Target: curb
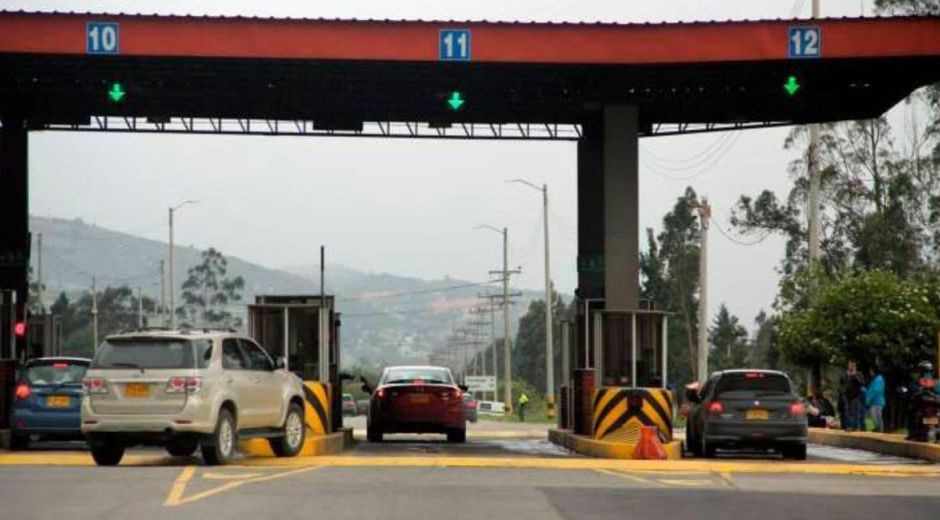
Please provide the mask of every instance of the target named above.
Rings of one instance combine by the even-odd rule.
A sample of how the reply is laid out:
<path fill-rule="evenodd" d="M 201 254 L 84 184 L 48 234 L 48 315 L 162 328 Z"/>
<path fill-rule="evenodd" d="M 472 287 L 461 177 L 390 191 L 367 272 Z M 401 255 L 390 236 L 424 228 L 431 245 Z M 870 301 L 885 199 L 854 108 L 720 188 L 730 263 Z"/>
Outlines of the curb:
<path fill-rule="evenodd" d="M 569 449 L 581 454 L 603 459 L 627 459 L 632 460 L 633 453 L 636 447 L 636 443 L 628 442 L 617 442 L 598 440 L 585 436 L 577 435 L 567 430 L 555 429 L 549 429 L 549 441 L 555 444 Z M 662 444 L 668 460 L 680 460 L 682 456 L 682 444 L 679 440 Z"/>
<path fill-rule="evenodd" d="M 351 428 L 345 428 L 338 432 L 322 435 L 314 435 L 308 430 L 304 445 L 298 456 L 318 456 L 335 455 L 352 446 L 353 442 L 353 433 Z M 247 456 L 256 457 L 275 457 L 267 439 L 252 439 L 239 442 L 239 450 Z"/>
<path fill-rule="evenodd" d="M 811 429 L 808 434 L 808 441 L 812 443 L 835 447 L 864 450 L 892 456 L 920 459 L 935 463 L 940 462 L 940 445 L 934 444 L 906 441 L 900 435 L 882 434 L 871 432 L 846 432 L 835 430 Z"/>

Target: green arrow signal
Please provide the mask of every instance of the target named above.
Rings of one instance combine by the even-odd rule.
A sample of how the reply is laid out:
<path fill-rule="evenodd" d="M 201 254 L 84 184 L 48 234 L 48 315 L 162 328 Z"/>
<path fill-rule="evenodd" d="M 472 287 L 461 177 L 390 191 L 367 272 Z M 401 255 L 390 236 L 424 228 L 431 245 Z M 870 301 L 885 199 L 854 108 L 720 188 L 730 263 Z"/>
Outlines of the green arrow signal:
<path fill-rule="evenodd" d="M 793 97 L 796 93 L 801 87 L 796 77 L 797 76 L 789 76 L 787 81 L 784 85 L 784 89 L 785 89 L 789 96 Z"/>
<path fill-rule="evenodd" d="M 447 101 L 451 108 L 455 111 L 459 110 L 464 103 L 465 103 L 465 99 L 463 99 L 460 92 L 455 91 Z"/>
<path fill-rule="evenodd" d="M 114 83 L 111 89 L 108 93 L 109 97 L 113 102 L 117 103 L 121 101 L 124 97 L 126 93 L 121 84 L 119 83 Z"/>

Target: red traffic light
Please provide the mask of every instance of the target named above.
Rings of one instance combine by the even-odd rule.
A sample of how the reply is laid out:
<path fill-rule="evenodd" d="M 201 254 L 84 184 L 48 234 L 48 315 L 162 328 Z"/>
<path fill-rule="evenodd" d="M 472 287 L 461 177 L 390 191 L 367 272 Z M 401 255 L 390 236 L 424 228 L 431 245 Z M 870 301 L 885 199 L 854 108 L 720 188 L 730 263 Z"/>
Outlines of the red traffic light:
<path fill-rule="evenodd" d="M 14 332 L 15 336 L 21 338 L 26 336 L 27 328 L 26 322 L 16 322 L 14 326 Z"/>

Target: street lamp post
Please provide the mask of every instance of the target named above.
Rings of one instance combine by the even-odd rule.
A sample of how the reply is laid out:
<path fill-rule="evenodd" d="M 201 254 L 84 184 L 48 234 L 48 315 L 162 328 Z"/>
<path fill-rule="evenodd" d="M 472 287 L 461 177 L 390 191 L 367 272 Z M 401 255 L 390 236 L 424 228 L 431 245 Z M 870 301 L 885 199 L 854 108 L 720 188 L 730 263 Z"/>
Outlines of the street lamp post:
<path fill-rule="evenodd" d="M 174 330 L 176 326 L 174 292 L 174 282 L 173 278 L 174 274 L 174 212 L 187 204 L 194 204 L 199 201 L 191 200 L 186 200 L 169 209 L 168 213 L 169 217 L 169 242 L 168 261 L 169 265 L 168 274 L 169 298 L 169 328 Z"/>
<path fill-rule="evenodd" d="M 555 417 L 554 406 L 554 386 L 553 339 L 553 304 L 550 265 L 550 256 L 548 202 L 547 183 L 540 187 L 523 179 L 515 179 L 508 182 L 520 183 L 542 192 L 543 206 L 544 252 L 545 299 L 546 307 L 545 315 L 546 389 L 547 418 Z"/>

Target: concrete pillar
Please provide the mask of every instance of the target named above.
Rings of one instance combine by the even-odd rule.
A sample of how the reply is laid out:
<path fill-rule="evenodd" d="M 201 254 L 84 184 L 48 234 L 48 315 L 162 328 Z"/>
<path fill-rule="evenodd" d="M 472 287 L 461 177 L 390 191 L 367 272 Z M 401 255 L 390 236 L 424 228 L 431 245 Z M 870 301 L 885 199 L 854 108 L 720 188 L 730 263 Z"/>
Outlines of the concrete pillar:
<path fill-rule="evenodd" d="M 4 301 L 10 301 L 14 292 L 16 302 L 15 309 L 5 309 L 0 314 L 8 316 L 11 310 L 15 315 L 15 321 L 25 320 L 25 310 L 28 297 L 28 268 L 30 256 L 30 245 L 28 225 L 28 135 L 23 119 L 5 118 L 0 133 L 0 292 L 6 292 L 10 297 Z M 12 335 L 7 329 L 12 325 L 9 320 L 0 320 L 0 359 L 11 357 L 13 352 Z"/>
<path fill-rule="evenodd" d="M 604 263 L 605 309 L 634 310 L 639 306 L 639 219 L 638 180 L 638 113 L 636 107 L 612 106 L 604 108 L 603 121 L 603 190 L 604 212 Z"/>

